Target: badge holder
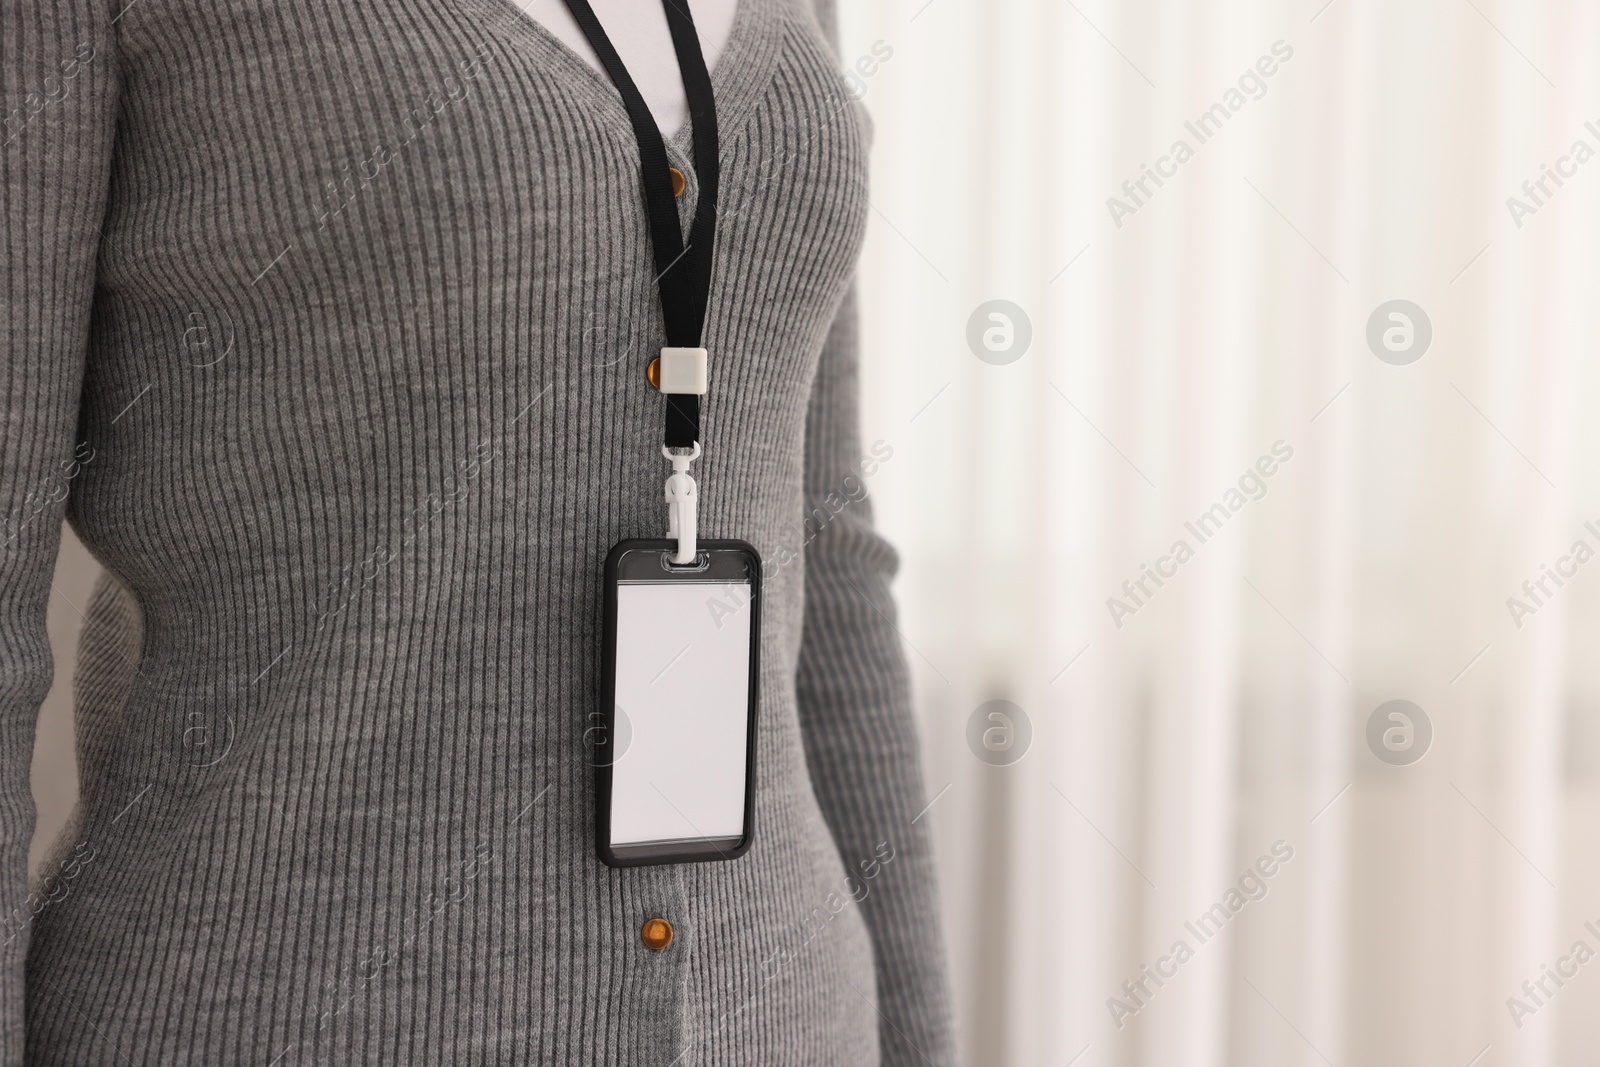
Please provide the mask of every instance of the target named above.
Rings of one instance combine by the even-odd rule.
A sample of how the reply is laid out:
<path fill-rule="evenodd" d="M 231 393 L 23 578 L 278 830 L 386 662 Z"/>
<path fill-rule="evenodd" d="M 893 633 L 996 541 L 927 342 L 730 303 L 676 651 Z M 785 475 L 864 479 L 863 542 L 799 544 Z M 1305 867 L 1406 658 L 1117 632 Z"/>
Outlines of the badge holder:
<path fill-rule="evenodd" d="M 753 840 L 759 679 L 760 559 L 753 547 L 738 540 L 702 541 L 687 567 L 671 562 L 680 541 L 639 539 L 617 543 L 606 560 L 602 701 L 606 726 L 596 745 L 596 848 L 601 860 L 612 867 L 734 859 L 746 853 Z"/>

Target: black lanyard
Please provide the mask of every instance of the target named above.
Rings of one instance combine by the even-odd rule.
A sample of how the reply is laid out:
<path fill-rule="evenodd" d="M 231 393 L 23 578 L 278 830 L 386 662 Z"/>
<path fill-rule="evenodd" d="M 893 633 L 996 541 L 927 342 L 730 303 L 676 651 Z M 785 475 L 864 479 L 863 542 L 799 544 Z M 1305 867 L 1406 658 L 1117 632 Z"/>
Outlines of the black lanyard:
<path fill-rule="evenodd" d="M 643 183 L 668 346 L 699 348 L 710 289 L 719 176 L 717 121 L 711 82 L 686 0 L 662 0 L 683 80 L 692 124 L 695 173 L 699 183 L 698 200 L 687 247 L 683 241 L 664 142 L 653 116 L 587 0 L 565 1 L 623 98 L 639 147 Z M 666 394 L 664 445 L 674 449 L 693 448 L 699 437 L 700 398 L 697 394 Z"/>

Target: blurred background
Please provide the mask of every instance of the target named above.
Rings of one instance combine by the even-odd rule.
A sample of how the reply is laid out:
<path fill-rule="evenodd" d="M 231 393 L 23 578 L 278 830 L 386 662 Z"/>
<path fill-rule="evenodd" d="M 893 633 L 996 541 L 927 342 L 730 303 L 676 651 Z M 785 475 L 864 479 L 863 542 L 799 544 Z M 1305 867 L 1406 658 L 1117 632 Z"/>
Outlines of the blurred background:
<path fill-rule="evenodd" d="M 903 553 L 897 592 L 927 752 L 928 819 L 936 834 L 963 1049 L 969 1064 L 1488 1067 L 1593 1063 L 1600 999 L 1600 864 L 1600 370 L 1596 369 L 1600 163 L 1600 4 L 1501 0 L 1299 0 L 1196 5 L 1168 0 L 841 0 L 841 70 L 875 126 L 871 232 L 861 269 L 865 438 L 894 450 L 869 483 L 879 523 Z M 43 716 L 35 770 L 42 848 L 71 808 L 71 656 L 95 567 L 69 535 L 51 608 L 59 681 Z"/>

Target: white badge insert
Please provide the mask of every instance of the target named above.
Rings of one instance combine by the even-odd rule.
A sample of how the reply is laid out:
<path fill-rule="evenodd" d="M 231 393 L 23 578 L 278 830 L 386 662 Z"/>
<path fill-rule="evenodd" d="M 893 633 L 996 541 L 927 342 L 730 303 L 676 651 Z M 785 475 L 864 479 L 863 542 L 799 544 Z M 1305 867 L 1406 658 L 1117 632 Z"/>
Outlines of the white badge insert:
<path fill-rule="evenodd" d="M 610 841 L 613 846 L 699 839 L 740 838 L 744 833 L 750 695 L 751 583 L 673 580 L 666 582 L 619 582 L 616 591 L 615 704 L 619 717 L 626 716 L 631 740 L 611 768 Z"/>

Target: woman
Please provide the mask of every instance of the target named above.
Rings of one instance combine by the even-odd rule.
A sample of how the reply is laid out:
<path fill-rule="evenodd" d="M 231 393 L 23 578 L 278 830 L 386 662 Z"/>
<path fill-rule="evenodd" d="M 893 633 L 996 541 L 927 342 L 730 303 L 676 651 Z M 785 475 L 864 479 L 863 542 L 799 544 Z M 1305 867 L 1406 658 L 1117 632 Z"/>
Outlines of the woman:
<path fill-rule="evenodd" d="M 644 372 L 664 333 L 637 140 L 614 82 L 505 0 L 377 0 L 362 4 L 185 0 L 3 0 L 5 331 L 0 779 L 0 883 L 13 908 L 0 968 L 3 1063 L 948 1063 L 954 1060 L 916 747 L 887 592 L 895 556 L 872 532 L 859 480 L 879 459 L 857 442 L 852 272 L 866 217 L 864 129 L 805 0 L 741 0 L 713 74 L 721 199 L 701 342 L 711 355 L 698 464 L 700 535 L 748 539 L 765 558 L 754 847 L 734 861 L 613 868 L 596 859 L 590 738 L 599 698 L 602 561 L 616 541 L 662 534 L 661 398 Z M 32 727 L 52 674 L 43 621 L 63 513 L 108 571 L 86 619 L 78 685 L 80 805 L 30 897 L 25 879 Z M 686 228 L 699 195 L 691 123 L 666 141 Z"/>

